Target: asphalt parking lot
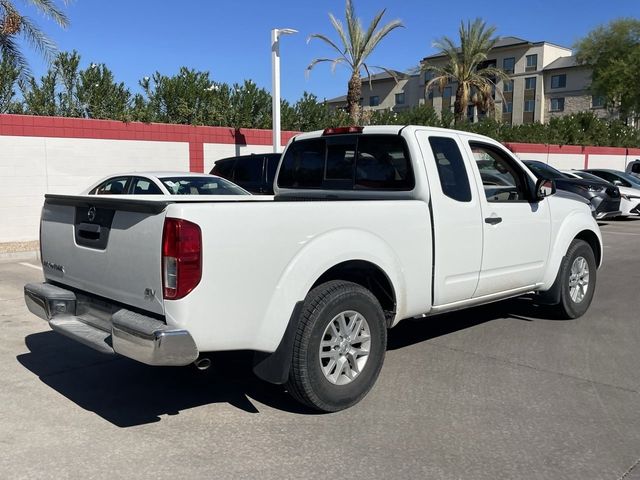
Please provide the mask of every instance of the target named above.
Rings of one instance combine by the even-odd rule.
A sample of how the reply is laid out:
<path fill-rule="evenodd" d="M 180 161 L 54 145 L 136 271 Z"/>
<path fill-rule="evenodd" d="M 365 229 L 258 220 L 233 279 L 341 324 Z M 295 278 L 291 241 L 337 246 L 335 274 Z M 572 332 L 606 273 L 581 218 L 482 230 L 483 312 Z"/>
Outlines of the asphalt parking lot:
<path fill-rule="evenodd" d="M 640 479 L 640 219 L 603 223 L 605 262 L 599 273 L 596 297 L 587 315 L 575 321 L 546 319 L 544 311 L 523 300 L 510 301 L 420 321 L 405 321 L 390 332 L 387 360 L 376 386 L 360 405 L 336 414 L 317 415 L 300 407 L 279 387 L 268 385 L 251 376 L 247 355 L 236 353 L 214 356 L 214 367 L 203 373 L 191 368 L 152 368 L 125 359 L 104 356 L 50 331 L 45 322 L 28 313 L 22 299 L 22 285 L 42 278 L 37 262 L 14 260 L 0 264 L 0 478 L 270 478 L 570 479 Z"/>

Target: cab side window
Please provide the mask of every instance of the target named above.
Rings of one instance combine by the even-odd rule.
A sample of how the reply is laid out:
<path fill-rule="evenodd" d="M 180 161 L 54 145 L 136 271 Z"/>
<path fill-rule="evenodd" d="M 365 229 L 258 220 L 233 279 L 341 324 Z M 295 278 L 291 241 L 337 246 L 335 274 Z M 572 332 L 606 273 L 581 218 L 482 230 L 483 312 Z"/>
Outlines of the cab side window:
<path fill-rule="evenodd" d="M 460 150 L 454 139 L 446 137 L 429 137 L 429 141 L 435 160 L 442 190 L 445 195 L 460 202 L 469 202 L 471 199 L 471 191 L 468 177 Z"/>
<path fill-rule="evenodd" d="M 499 149 L 493 146 L 479 142 L 470 142 L 470 146 L 474 156 L 482 181 L 485 194 L 488 202 L 519 202 L 528 200 L 526 178 L 525 174 L 511 158 Z"/>

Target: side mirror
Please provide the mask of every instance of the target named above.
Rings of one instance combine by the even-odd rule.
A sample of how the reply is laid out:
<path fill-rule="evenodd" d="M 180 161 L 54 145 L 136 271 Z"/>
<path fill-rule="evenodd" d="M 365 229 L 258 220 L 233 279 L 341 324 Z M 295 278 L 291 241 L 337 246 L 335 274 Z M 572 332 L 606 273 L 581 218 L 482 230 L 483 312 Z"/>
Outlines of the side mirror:
<path fill-rule="evenodd" d="M 541 178 L 536 183 L 536 199 L 541 200 L 556 193 L 556 187 L 554 179 L 547 179 Z"/>

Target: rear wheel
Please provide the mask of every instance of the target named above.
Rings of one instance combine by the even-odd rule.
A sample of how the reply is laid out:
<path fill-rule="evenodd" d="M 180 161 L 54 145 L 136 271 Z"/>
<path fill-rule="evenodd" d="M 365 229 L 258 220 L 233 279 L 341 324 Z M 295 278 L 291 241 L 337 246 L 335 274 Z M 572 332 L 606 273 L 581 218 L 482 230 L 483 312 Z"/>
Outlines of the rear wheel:
<path fill-rule="evenodd" d="M 562 263 L 555 282 L 560 291 L 560 302 L 553 307 L 558 316 L 571 319 L 580 317 L 588 310 L 595 291 L 597 271 L 595 256 L 590 245 L 583 240 L 575 239 L 570 245 Z"/>
<path fill-rule="evenodd" d="M 344 281 L 330 281 L 315 288 L 308 294 L 301 312 L 294 342 L 293 355 L 287 388 L 294 398 L 315 409 L 328 412 L 338 411 L 351 406 L 360 401 L 372 387 L 376 380 L 383 364 L 386 348 L 386 329 L 385 318 L 380 304 L 370 291 L 357 284 Z"/>

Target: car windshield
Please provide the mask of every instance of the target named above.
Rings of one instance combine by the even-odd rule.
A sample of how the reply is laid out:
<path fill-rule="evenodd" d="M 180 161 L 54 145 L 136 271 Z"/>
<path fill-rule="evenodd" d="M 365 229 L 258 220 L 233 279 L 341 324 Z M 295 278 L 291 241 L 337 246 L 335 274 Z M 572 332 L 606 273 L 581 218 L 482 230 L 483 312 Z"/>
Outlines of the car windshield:
<path fill-rule="evenodd" d="M 554 179 L 560 179 L 571 178 L 570 176 L 566 175 L 552 167 L 548 165 L 541 162 L 535 161 L 525 161 L 526 166 L 530 168 L 535 175 L 539 178 Z"/>
<path fill-rule="evenodd" d="M 183 176 L 185 177 L 164 177 L 160 179 L 163 184 L 169 191 L 172 195 L 250 195 L 247 191 L 238 186 L 233 183 L 221 178 L 215 177 Z"/>

